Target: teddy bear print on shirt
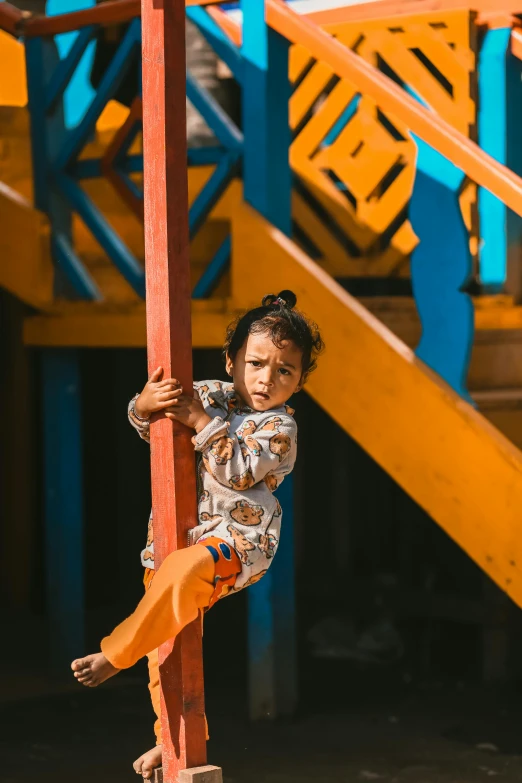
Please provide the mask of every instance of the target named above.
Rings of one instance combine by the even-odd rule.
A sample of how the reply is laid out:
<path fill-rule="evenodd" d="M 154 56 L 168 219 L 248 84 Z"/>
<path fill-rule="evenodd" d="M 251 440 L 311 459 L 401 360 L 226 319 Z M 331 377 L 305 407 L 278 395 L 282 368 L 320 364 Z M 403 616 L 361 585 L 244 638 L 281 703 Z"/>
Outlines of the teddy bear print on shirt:
<path fill-rule="evenodd" d="M 256 425 L 254 421 L 250 420 L 249 419 L 237 433 L 238 442 L 244 443 L 251 453 L 255 456 L 259 456 L 261 453 L 261 447 L 258 441 L 252 437 L 254 432 L 256 431 Z"/>
<path fill-rule="evenodd" d="M 243 491 L 251 487 L 255 482 L 252 472 L 249 467 L 242 475 L 238 475 L 232 476 L 229 482 L 230 486 L 234 489 L 239 491 Z"/>
<path fill-rule="evenodd" d="M 277 545 L 277 540 L 275 536 L 271 534 L 261 535 L 259 541 L 259 548 L 268 559 L 272 558 Z"/>
<path fill-rule="evenodd" d="M 285 455 L 290 451 L 291 445 L 291 441 L 289 436 L 284 433 L 277 432 L 270 440 L 269 445 L 270 451 L 278 456 L 280 463 Z"/>
<path fill-rule="evenodd" d="M 230 512 L 230 516 L 239 524 L 246 526 L 255 526 L 260 524 L 264 511 L 261 506 L 252 506 L 246 501 L 241 500 L 236 502 L 235 508 Z"/>
<path fill-rule="evenodd" d="M 251 542 L 232 525 L 228 525 L 227 529 L 234 541 L 234 548 L 238 554 L 242 562 L 246 565 L 250 564 L 248 556 L 248 552 L 249 552 L 255 549 L 255 545 Z"/>
<path fill-rule="evenodd" d="M 233 441 L 232 439 L 224 435 L 214 441 L 209 450 L 218 465 L 222 465 L 231 460 L 234 454 Z"/>

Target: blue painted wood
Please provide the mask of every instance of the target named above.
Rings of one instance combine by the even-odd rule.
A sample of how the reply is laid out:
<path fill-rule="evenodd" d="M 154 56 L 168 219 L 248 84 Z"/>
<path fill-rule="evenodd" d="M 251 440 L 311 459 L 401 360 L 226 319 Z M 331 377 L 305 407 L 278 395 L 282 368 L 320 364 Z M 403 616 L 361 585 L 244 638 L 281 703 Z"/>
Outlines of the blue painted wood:
<path fill-rule="evenodd" d="M 78 60 L 75 68 L 70 75 L 70 82 L 66 87 L 64 95 L 64 121 L 67 128 L 75 127 L 82 118 L 94 95 L 94 91 L 90 82 L 90 76 L 95 50 L 95 41 L 88 41 L 82 55 Z M 95 6 L 95 0 L 46 0 L 46 15 L 53 16 L 89 8 Z M 65 61 L 70 53 L 76 46 L 78 40 L 82 35 L 82 31 L 72 31 L 55 36 L 55 41 L 61 60 Z"/>
<path fill-rule="evenodd" d="M 191 206 L 189 212 L 189 230 L 191 239 L 194 237 L 225 190 L 229 183 L 236 173 L 239 155 L 230 154 L 223 157 L 213 173 L 202 189 Z"/>
<path fill-rule="evenodd" d="M 100 211 L 94 204 L 83 189 L 79 187 L 75 181 L 65 174 L 55 174 L 55 179 L 57 186 L 74 210 L 78 213 L 102 248 L 139 296 L 145 297 L 145 278 L 144 269 L 142 265 L 131 252 Z"/>
<path fill-rule="evenodd" d="M 231 238 L 229 234 L 222 243 L 213 258 L 207 266 L 193 290 L 192 295 L 192 299 L 200 299 L 209 298 L 215 289 L 229 265 L 231 253 Z"/>
<path fill-rule="evenodd" d="M 361 99 L 361 95 L 355 95 L 346 107 L 340 116 L 334 124 L 324 139 L 321 145 L 327 147 L 333 144 L 337 139 L 348 123 L 353 117 L 357 111 Z"/>
<path fill-rule="evenodd" d="M 487 30 L 479 55 L 478 73 L 479 77 L 478 128 L 479 145 L 491 156 L 518 174 L 522 174 L 522 146 L 520 142 L 520 129 L 522 121 L 522 66 L 519 59 L 512 56 L 510 52 L 511 28 Z M 508 273 L 508 259 L 513 256 L 513 264 L 516 278 L 520 277 L 520 236 L 522 232 L 522 220 L 486 189 L 479 188 L 478 201 L 480 237 L 479 252 L 480 263 L 479 272 L 480 280 L 487 291 L 494 292 L 504 289 Z M 518 294 L 521 283 L 517 278 L 514 293 Z"/>
<path fill-rule="evenodd" d="M 188 166 L 196 166 L 217 165 L 225 154 L 227 154 L 227 150 L 219 145 L 214 147 L 210 147 L 188 148 Z"/>
<path fill-rule="evenodd" d="M 289 42 L 266 25 L 264 0 L 242 0 L 243 24 L 242 56 L 244 60 L 242 89 L 242 114 L 244 139 L 243 164 L 244 198 L 267 219 L 287 235 L 291 234 L 291 198 L 292 178 L 289 161 L 289 151 L 291 140 L 288 111 L 291 87 L 288 75 Z M 249 588 L 248 599 L 250 710 L 252 718 L 273 718 L 293 710 L 297 698 L 295 640 L 294 566 L 291 555 L 293 542 L 283 545 L 285 535 L 292 537 L 293 504 L 291 494 L 291 479 L 287 478 L 280 489 L 287 493 L 284 498 L 282 543 L 272 566 L 259 584 Z"/>
<path fill-rule="evenodd" d="M 288 41 L 266 25 L 263 0 L 243 0 L 241 6 L 243 14 L 243 34 L 242 53 L 244 61 L 242 101 L 243 132 L 245 137 L 243 174 L 245 199 L 284 233 L 291 235 L 291 193 L 292 179 L 289 161 L 289 150 L 291 139 L 288 116 L 288 103 L 292 92 L 288 76 Z"/>
<path fill-rule="evenodd" d="M 218 57 L 227 65 L 237 81 L 241 84 L 243 64 L 239 51 L 203 7 L 194 6 L 186 8 L 186 15 L 198 28 Z"/>
<path fill-rule="evenodd" d="M 249 702 L 251 719 L 273 719 L 280 716 L 293 714 L 297 705 L 298 690 L 297 685 L 294 557 L 293 478 L 289 475 L 276 493 L 283 510 L 281 538 L 276 556 L 266 575 L 259 582 L 248 589 Z"/>
<path fill-rule="evenodd" d="M 72 659 L 85 653 L 84 551 L 82 461 L 81 398 L 78 355 L 76 351 L 55 349 L 42 350 L 42 411 L 44 434 L 44 489 L 46 576 L 46 604 L 49 621 L 50 654 L 53 665 L 65 674 Z"/>
<path fill-rule="evenodd" d="M 95 282 L 89 274 L 76 253 L 68 237 L 56 231 L 52 233 L 51 242 L 51 248 L 53 257 L 59 268 L 61 268 L 73 284 L 80 297 L 89 300 L 95 300 L 100 301 L 104 298 Z"/>
<path fill-rule="evenodd" d="M 101 165 L 101 159 L 87 158 L 75 162 L 69 170 L 73 177 L 77 180 L 98 178 L 103 176 Z M 118 162 L 118 168 L 126 173 L 143 173 L 143 155 L 137 154 L 128 156 Z M 206 163 L 201 163 L 195 165 L 209 165 Z"/>
<path fill-rule="evenodd" d="M 241 152 L 243 145 L 243 135 L 227 114 L 208 91 L 199 84 L 187 70 L 186 81 L 187 97 L 223 146 L 232 151 Z"/>
<path fill-rule="evenodd" d="M 102 177 L 103 175 L 101 164 L 101 159 L 97 158 L 85 158 L 87 159 L 78 160 L 68 168 L 75 180 L 92 179 Z"/>
<path fill-rule="evenodd" d="M 85 28 L 79 32 L 73 44 L 68 53 L 57 67 L 50 82 L 47 92 L 47 110 L 51 109 L 53 104 L 57 99 L 62 98 L 64 91 L 69 84 L 73 75 L 78 67 L 87 47 L 94 35 L 96 27 L 92 25 Z"/>
<path fill-rule="evenodd" d="M 107 103 L 115 94 L 126 76 L 130 65 L 132 52 L 141 44 L 141 27 L 139 19 L 134 19 L 130 24 L 124 37 L 117 51 L 103 76 L 95 95 L 78 126 L 70 130 L 67 135 L 55 162 L 56 169 L 63 170 L 76 158 L 88 140 L 90 134 L 94 131 L 96 123 Z"/>
<path fill-rule="evenodd" d="M 472 259 L 469 248 L 469 235 L 463 220 L 459 202 L 459 191 L 464 178 L 464 173 L 415 136 L 417 147 L 417 161 L 416 174 L 409 212 L 410 221 L 419 241 L 411 260 L 411 274 L 414 297 L 422 326 L 422 336 L 415 354 L 437 373 L 462 397 L 471 402 L 467 387 L 467 377 L 474 335 L 474 316 L 472 299 L 461 289 L 470 281 L 473 270 Z"/>
<path fill-rule="evenodd" d="M 61 255 L 53 257 L 57 264 L 55 279 L 55 294 L 62 296 L 85 296 L 89 289 L 93 292 L 96 287 L 85 267 L 80 270 L 81 262 L 69 264 L 70 256 L 61 252 L 61 244 L 66 241 L 72 245 L 72 212 L 69 204 L 56 187 L 52 175 L 52 161 L 60 149 L 67 134 L 64 122 L 63 99 L 57 96 L 48 109 L 48 89 L 60 64 L 59 58 L 55 43 L 52 39 L 35 38 L 26 40 L 25 44 L 30 126 L 35 206 L 49 216 L 52 232 L 52 249 Z M 60 243 L 55 241 L 59 235 Z"/>

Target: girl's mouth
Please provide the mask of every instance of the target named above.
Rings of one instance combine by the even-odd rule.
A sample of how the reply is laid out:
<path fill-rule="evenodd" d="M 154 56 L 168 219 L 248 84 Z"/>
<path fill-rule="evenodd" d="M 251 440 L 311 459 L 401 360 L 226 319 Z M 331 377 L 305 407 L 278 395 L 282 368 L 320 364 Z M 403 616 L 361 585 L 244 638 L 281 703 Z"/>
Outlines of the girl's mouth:
<path fill-rule="evenodd" d="M 252 396 L 260 400 L 266 401 L 270 399 L 269 395 L 265 393 L 261 392 L 254 392 Z"/>

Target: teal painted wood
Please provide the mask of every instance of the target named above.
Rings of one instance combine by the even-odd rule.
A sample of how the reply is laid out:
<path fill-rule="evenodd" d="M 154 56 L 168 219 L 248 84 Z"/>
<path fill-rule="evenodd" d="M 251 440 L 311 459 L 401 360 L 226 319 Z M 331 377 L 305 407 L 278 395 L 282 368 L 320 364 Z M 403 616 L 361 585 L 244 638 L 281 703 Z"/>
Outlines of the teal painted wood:
<path fill-rule="evenodd" d="M 64 97 L 64 120 L 66 128 L 72 128 L 80 122 L 94 94 L 90 81 L 90 74 L 94 57 L 95 43 L 89 40 L 84 47 L 68 82 L 65 86 Z M 93 7 L 95 4 L 94 0 L 46 0 L 46 15 L 50 16 L 68 13 Z M 78 40 L 82 38 L 82 31 L 71 31 L 55 37 L 55 42 L 61 59 L 64 63 L 69 56 L 78 47 Z"/>
<path fill-rule="evenodd" d="M 288 76 L 288 41 L 266 26 L 263 0 L 243 0 L 241 4 L 243 15 L 243 29 L 242 54 L 243 58 L 242 111 L 244 141 L 243 150 L 244 198 L 268 220 L 287 235 L 291 235 L 291 198 L 292 178 L 289 161 L 290 133 L 288 110 L 291 88 Z M 278 551 L 273 564 L 263 579 L 248 591 L 250 713 L 252 718 L 272 718 L 293 712 L 297 698 L 297 688 L 295 679 L 296 665 L 293 541 L 292 531 L 293 511 L 292 482 L 289 476 L 282 485 L 283 528 L 282 539 L 289 536 L 291 540 Z"/>
<path fill-rule="evenodd" d="M 297 705 L 298 691 L 296 641 L 294 547 L 294 503 L 293 499 L 294 483 L 290 474 L 276 493 L 283 509 L 283 519 L 280 543 L 272 565 L 260 582 L 248 588 L 249 709 L 251 720 L 272 719 L 293 714 Z"/>
<path fill-rule="evenodd" d="M 422 327 L 422 336 L 415 354 L 437 373 L 462 397 L 471 402 L 467 387 L 467 377 L 474 335 L 474 316 L 472 299 L 462 290 L 471 281 L 473 266 L 469 246 L 469 235 L 463 220 L 458 197 L 465 174 L 415 136 L 417 147 L 416 175 L 408 215 L 419 242 L 411 258 L 411 274 L 414 297 Z"/>
<path fill-rule="evenodd" d="M 291 93 L 290 83 L 288 77 L 288 41 L 265 24 L 263 0 L 243 0 L 241 6 L 243 13 L 243 41 L 242 46 L 243 68 L 242 110 L 244 141 L 244 160 L 243 171 L 245 199 L 263 215 L 287 235 L 291 234 L 291 172 L 289 162 L 289 150 L 291 139 L 288 117 L 288 103 Z"/>
<path fill-rule="evenodd" d="M 46 566 L 46 605 L 49 622 L 50 655 L 53 667 L 66 674 L 71 661 L 77 656 L 85 654 L 84 554 L 81 409 L 81 397 L 78 352 L 70 350 L 46 349 L 42 351 L 42 414 L 44 434 L 44 498 Z"/>
<path fill-rule="evenodd" d="M 480 147 L 498 161 L 518 174 L 522 175 L 522 146 L 520 142 L 520 131 L 522 120 L 522 63 L 510 53 L 511 28 L 487 30 L 480 52 L 478 68 L 479 86 L 478 136 Z M 479 227 L 480 233 L 479 254 L 480 264 L 479 271 L 480 281 L 486 290 L 493 293 L 504 289 L 508 274 L 508 261 L 512 256 L 517 279 L 520 261 L 520 236 L 522 232 L 522 221 L 489 191 L 480 188 L 478 194 Z M 513 293 L 518 293 L 522 283 L 518 279 L 512 282 Z"/>

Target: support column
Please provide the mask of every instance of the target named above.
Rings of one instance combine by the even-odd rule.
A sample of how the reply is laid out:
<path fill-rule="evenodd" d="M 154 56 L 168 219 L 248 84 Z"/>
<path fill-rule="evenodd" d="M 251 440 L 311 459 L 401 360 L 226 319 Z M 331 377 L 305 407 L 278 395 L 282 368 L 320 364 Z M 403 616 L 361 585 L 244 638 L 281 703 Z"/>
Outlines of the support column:
<path fill-rule="evenodd" d="M 189 259 L 185 60 L 185 0 L 142 0 L 143 123 L 147 338 L 149 371 L 162 366 L 165 377 L 176 377 L 187 390 L 192 386 L 191 295 Z M 170 783 L 181 780 L 180 771 L 206 765 L 206 733 L 204 699 L 201 623 L 196 620 L 173 641 L 164 644 L 159 650 L 163 741 L 163 782 Z M 172 550 L 186 546 L 188 530 L 197 524 L 196 484 L 193 447 L 189 429 L 162 417 L 154 417 L 151 424 L 151 466 L 156 568 Z M 212 783 L 222 780 L 219 768 L 209 768 L 191 776 Z"/>
<path fill-rule="evenodd" d="M 522 62 L 511 54 L 511 28 L 487 30 L 480 52 L 478 65 L 479 83 L 478 135 L 480 147 L 494 158 L 517 174 L 522 176 L 522 151 L 519 141 L 519 131 L 522 120 Z M 493 293 L 505 290 L 518 298 L 522 293 L 520 234 L 522 230 L 522 220 L 486 189 L 480 188 L 478 198 L 480 241 L 479 248 L 480 265 L 479 270 L 480 281 L 486 290 Z"/>
<path fill-rule="evenodd" d="M 294 714 L 297 703 L 298 686 L 296 644 L 294 537 L 294 483 L 291 474 L 285 480 L 276 494 L 283 509 L 283 519 L 280 542 L 274 562 L 262 580 L 248 589 L 248 630 L 250 719 L 270 719 Z"/>
<path fill-rule="evenodd" d="M 267 219 L 289 236 L 291 232 L 291 192 L 292 180 L 289 162 L 289 150 L 291 139 L 288 115 L 288 106 L 291 93 L 288 72 L 288 60 L 289 42 L 266 25 L 264 0 L 242 0 L 243 24 L 242 56 L 244 61 L 242 100 L 242 114 L 244 141 L 243 181 L 245 199 Z"/>
<path fill-rule="evenodd" d="M 242 102 L 244 146 L 243 178 L 245 199 L 275 226 L 287 235 L 291 234 L 291 200 L 292 178 L 289 160 L 291 136 L 288 113 L 291 92 L 288 71 L 289 42 L 266 24 L 264 0 L 242 0 L 243 25 L 242 54 L 244 64 Z M 281 488 L 280 500 L 283 510 L 282 536 L 275 562 L 262 580 L 248 590 L 250 713 L 252 719 L 269 718 L 291 714 L 295 708 L 297 696 L 293 538 L 293 480 L 288 476 Z M 293 287 L 290 279 L 287 288 Z"/>
<path fill-rule="evenodd" d="M 47 610 L 49 619 L 50 649 L 51 662 L 56 671 L 67 672 L 73 659 L 85 653 L 84 552 L 82 436 L 81 427 L 81 398 L 78 351 L 46 348 L 42 353 L 43 415 L 44 431 L 44 486 Z"/>

